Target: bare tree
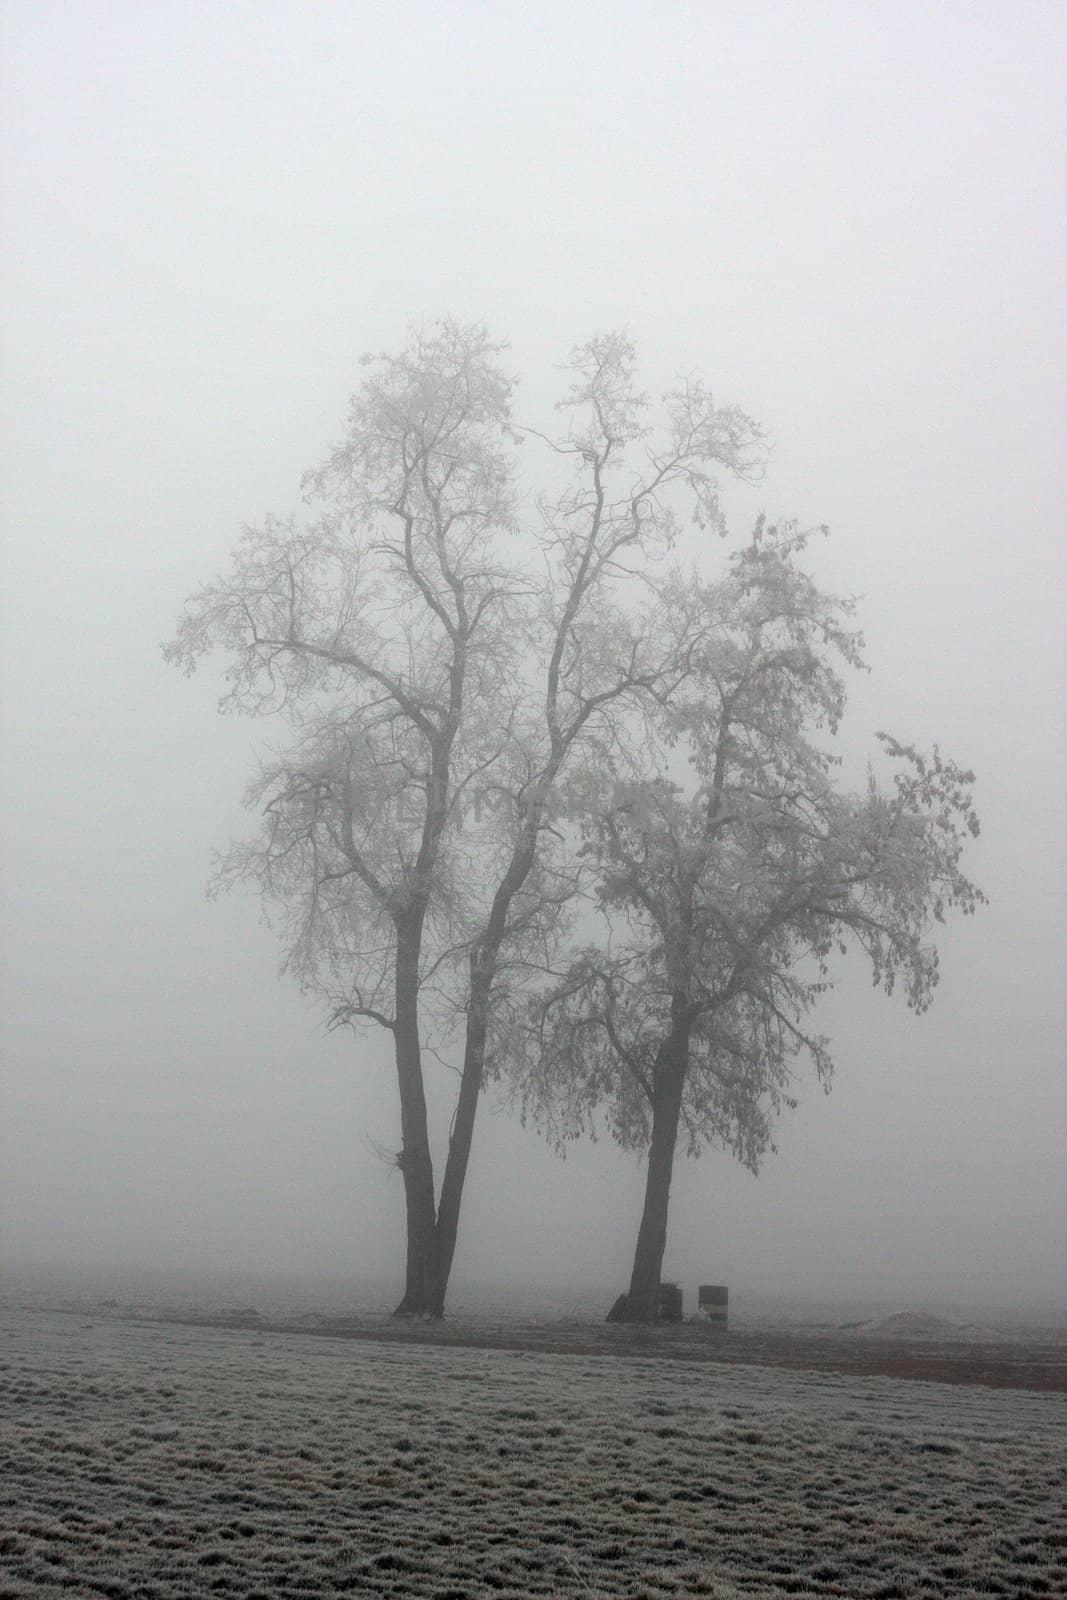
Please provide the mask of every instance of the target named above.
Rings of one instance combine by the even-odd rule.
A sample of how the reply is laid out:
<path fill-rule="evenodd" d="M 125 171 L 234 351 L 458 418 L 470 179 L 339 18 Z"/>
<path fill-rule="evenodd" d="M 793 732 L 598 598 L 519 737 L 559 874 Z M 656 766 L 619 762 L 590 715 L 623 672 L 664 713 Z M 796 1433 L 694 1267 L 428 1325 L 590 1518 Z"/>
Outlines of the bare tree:
<path fill-rule="evenodd" d="M 507 677 L 509 578 L 499 557 L 500 536 L 515 528 L 509 382 L 498 365 L 499 350 L 480 328 L 447 324 L 414 336 L 401 356 L 379 359 L 352 405 L 346 439 L 306 486 L 325 508 L 307 527 L 274 519 L 246 532 L 229 573 L 194 596 L 167 655 L 191 670 L 200 656 L 218 645 L 230 653 L 230 688 L 222 706 L 256 714 L 281 709 L 300 734 L 295 750 L 267 765 L 253 794 L 265 804 L 265 835 L 223 862 L 223 880 L 252 877 L 287 920 L 288 959 L 307 987 L 332 994 L 347 1018 L 376 1023 L 393 1035 L 401 1118 L 401 1166 L 407 1205 L 407 1278 L 401 1309 L 421 1310 L 432 1285 L 436 1212 L 421 1054 L 419 999 L 428 924 L 437 942 L 448 937 L 449 907 L 438 873 L 451 804 L 485 759 L 470 703 L 496 700 Z"/>
<path fill-rule="evenodd" d="M 579 880 L 565 835 L 554 823 L 557 790 L 575 751 L 595 768 L 629 725 L 623 707 L 662 692 L 678 676 L 677 638 L 659 631 L 655 607 L 633 603 L 632 592 L 673 539 L 681 502 L 705 525 L 721 526 L 713 468 L 742 474 L 755 468 L 759 436 L 742 412 L 722 408 L 692 379 L 666 397 L 659 436 L 643 428 L 631 344 L 617 334 L 594 339 L 573 354 L 567 426 L 557 439 L 526 431 L 570 471 L 557 495 L 537 500 L 538 523 L 519 544 L 509 384 L 485 330 L 447 324 L 412 339 L 402 356 L 379 360 L 352 406 L 347 437 L 306 486 L 323 513 L 306 527 L 273 519 L 247 532 L 228 575 L 194 596 L 168 655 L 188 668 L 218 645 L 230 653 L 228 707 L 251 713 L 279 712 L 295 737 L 285 752 L 267 759 L 248 799 L 262 809 L 263 830 L 222 857 L 217 883 L 253 882 L 281 922 L 288 966 L 307 989 L 328 999 L 332 1022 L 381 1026 L 393 1035 L 401 1115 L 401 1166 L 407 1205 L 407 1276 L 399 1313 L 443 1314 L 480 1089 L 501 1064 L 494 1044 L 533 970 L 544 970 Z M 428 1028 L 448 1037 L 459 1024 L 464 1058 L 438 1205 L 422 1072 Z"/>
<path fill-rule="evenodd" d="M 810 1029 L 806 1016 L 832 982 L 831 957 L 853 943 L 867 954 L 874 981 L 890 993 L 900 979 L 913 1010 L 929 1006 L 938 977 L 938 958 L 928 932 L 952 906 L 970 914 L 984 898 L 959 867 L 964 843 L 979 830 L 969 791 L 974 778 L 935 752 L 930 758 L 881 735 L 882 750 L 895 766 L 888 788 L 871 774 L 865 794 L 851 795 L 833 784 L 834 759 L 818 735 L 837 731 L 846 691 L 833 659 L 859 666 L 863 640 L 846 625 L 851 606 L 822 593 L 798 563 L 808 535 L 761 522 L 722 582 L 676 581 L 663 590 L 664 606 L 689 637 L 686 672 L 658 702 L 657 738 L 650 767 L 588 805 L 583 831 L 606 934 L 601 944 L 584 948 L 536 1002 L 521 1091 L 525 1104 L 559 1144 L 585 1130 L 605 1110 L 612 1133 L 624 1146 L 648 1150 L 646 1190 L 629 1291 L 618 1315 L 635 1322 L 655 1319 L 675 1151 L 682 1130 L 691 1154 L 707 1140 L 722 1143 L 755 1171 L 770 1142 L 775 1115 L 790 1098 L 792 1063 L 806 1055 L 828 1089 L 833 1068 L 828 1041 Z"/>

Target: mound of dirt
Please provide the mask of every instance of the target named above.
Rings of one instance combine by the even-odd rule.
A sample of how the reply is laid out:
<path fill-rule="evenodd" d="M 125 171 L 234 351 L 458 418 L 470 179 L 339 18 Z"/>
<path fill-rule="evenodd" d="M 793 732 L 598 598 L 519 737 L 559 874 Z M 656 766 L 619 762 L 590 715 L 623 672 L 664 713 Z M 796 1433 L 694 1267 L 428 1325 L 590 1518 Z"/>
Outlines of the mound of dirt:
<path fill-rule="evenodd" d="M 855 1325 L 853 1331 L 882 1338 L 907 1340 L 920 1339 L 954 1340 L 966 1335 L 973 1335 L 974 1330 L 966 1325 L 935 1314 L 911 1312 L 896 1312 L 881 1318 Z"/>

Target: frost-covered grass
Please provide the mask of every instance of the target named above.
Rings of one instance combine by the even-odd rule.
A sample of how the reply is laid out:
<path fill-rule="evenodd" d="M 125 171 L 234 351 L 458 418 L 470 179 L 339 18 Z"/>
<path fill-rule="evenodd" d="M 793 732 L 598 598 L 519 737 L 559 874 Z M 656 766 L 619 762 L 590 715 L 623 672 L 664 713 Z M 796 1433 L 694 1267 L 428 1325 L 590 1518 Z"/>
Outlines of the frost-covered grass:
<path fill-rule="evenodd" d="M 1063 1401 L 1057 1396 L 666 1360 L 455 1349 L 124 1322 L 11 1311 L 0 1322 L 0 1596 L 233 1597 L 238 1600 L 342 1594 L 424 1597 L 665 1596 L 1055 1596 L 1065 1593 Z"/>

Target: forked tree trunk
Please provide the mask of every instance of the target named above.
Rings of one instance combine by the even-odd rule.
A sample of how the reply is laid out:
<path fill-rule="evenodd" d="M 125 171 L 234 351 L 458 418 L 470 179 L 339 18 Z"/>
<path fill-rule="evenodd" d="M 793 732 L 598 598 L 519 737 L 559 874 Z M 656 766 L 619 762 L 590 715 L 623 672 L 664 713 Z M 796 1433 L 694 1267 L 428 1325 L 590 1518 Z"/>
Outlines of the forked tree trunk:
<path fill-rule="evenodd" d="M 396 1058 L 401 1089 L 403 1147 L 399 1161 L 404 1179 L 407 1216 L 407 1268 L 405 1294 L 393 1315 L 443 1317 L 449 1278 L 456 1248 L 461 1205 L 484 1073 L 490 990 L 495 962 L 472 980 L 463 1069 L 439 1203 L 435 1208 L 434 1178 L 421 1073 L 410 1068 L 420 1060 L 416 1006 L 397 1004 Z"/>
<path fill-rule="evenodd" d="M 670 1190 L 689 1050 L 688 1029 L 683 1006 L 675 1003 L 671 1033 L 657 1059 L 653 1091 L 653 1117 L 644 1202 L 629 1290 L 612 1319 L 638 1323 L 656 1321 L 661 1270 L 666 1241 Z"/>

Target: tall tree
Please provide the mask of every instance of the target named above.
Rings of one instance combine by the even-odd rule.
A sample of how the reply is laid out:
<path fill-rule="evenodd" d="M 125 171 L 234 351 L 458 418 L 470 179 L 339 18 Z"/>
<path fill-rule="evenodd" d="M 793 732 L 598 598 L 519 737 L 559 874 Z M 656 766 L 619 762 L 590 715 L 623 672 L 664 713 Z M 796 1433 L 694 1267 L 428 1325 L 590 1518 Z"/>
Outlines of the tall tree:
<path fill-rule="evenodd" d="M 564 431 L 551 439 L 528 430 L 565 469 L 557 492 L 537 499 L 538 522 L 518 544 L 509 386 L 485 331 L 445 324 L 432 335 L 416 335 L 402 357 L 380 361 L 352 407 L 348 436 L 307 486 L 325 512 L 306 529 L 273 520 L 246 535 L 229 576 L 196 595 L 168 654 L 188 667 L 216 644 L 231 652 L 229 706 L 255 713 L 280 709 L 297 735 L 288 752 L 267 762 L 249 796 L 263 811 L 262 832 L 224 857 L 219 882 L 253 881 L 282 921 L 288 964 L 308 989 L 328 998 L 334 1022 L 381 1025 L 394 1040 L 408 1227 L 406 1288 L 397 1312 L 443 1314 L 481 1088 L 500 1063 L 493 1043 L 533 967 L 543 968 L 576 886 L 576 871 L 554 818 L 554 793 L 576 752 L 594 768 L 628 726 L 626 707 L 660 693 L 678 677 L 678 638 L 629 593 L 672 541 L 681 504 L 704 525 L 721 526 L 713 469 L 749 473 L 758 458 L 758 433 L 743 412 L 720 407 L 692 380 L 666 396 L 659 434 L 644 428 L 631 344 L 617 334 L 596 338 L 573 353 Z M 435 1197 L 422 1062 L 428 1027 L 448 1030 L 461 1030 L 463 1060 L 439 1203 Z"/>
<path fill-rule="evenodd" d="M 342 997 L 346 1016 L 377 1024 L 392 1033 L 401 1118 L 401 1154 L 407 1217 L 406 1311 L 422 1309 L 432 1289 L 436 1209 L 419 1029 L 419 996 L 427 932 L 447 942 L 450 913 L 439 872 L 450 807 L 485 759 L 470 702 L 493 703 L 507 674 L 510 579 L 499 553 L 499 537 L 515 528 L 509 382 L 483 329 L 447 323 L 413 337 L 400 356 L 379 358 L 351 406 L 347 436 L 306 487 L 324 508 L 307 526 L 274 518 L 246 531 L 228 574 L 194 595 L 167 655 L 190 671 L 205 652 L 220 646 L 230 654 L 229 691 L 222 706 L 254 714 L 282 710 L 300 736 L 293 752 L 267 765 L 253 793 L 265 803 L 265 835 L 224 862 L 223 878 L 254 878 L 287 919 L 289 962 L 308 986 Z"/>
<path fill-rule="evenodd" d="M 899 979 L 912 1009 L 925 1010 L 938 980 L 938 957 L 928 933 L 952 906 L 970 914 L 984 898 L 960 867 L 964 843 L 979 831 L 969 792 L 974 778 L 935 752 L 930 758 L 883 735 L 880 746 L 894 769 L 888 785 L 871 774 L 864 794 L 852 795 L 833 783 L 835 760 L 821 736 L 835 732 L 845 705 L 845 687 L 835 662 L 860 665 L 862 639 L 847 626 L 851 606 L 823 593 L 799 564 L 808 536 L 792 526 L 768 527 L 761 521 L 722 582 L 677 581 L 663 589 L 664 606 L 691 639 L 685 675 L 661 698 L 650 767 L 607 791 L 593 784 L 583 823 L 586 852 L 606 933 L 600 944 L 585 947 L 535 1004 L 522 1089 L 525 1105 L 559 1142 L 578 1135 L 605 1110 L 612 1133 L 625 1146 L 648 1151 L 645 1197 L 628 1294 L 616 1315 L 635 1322 L 655 1319 L 675 1153 L 682 1129 L 690 1152 L 717 1140 L 755 1171 L 769 1144 L 776 1112 L 787 1103 L 793 1061 L 807 1055 L 827 1088 L 833 1071 L 828 1041 L 808 1028 L 807 1015 L 832 982 L 831 957 L 852 943 L 866 953 L 875 983 L 891 993 Z"/>

